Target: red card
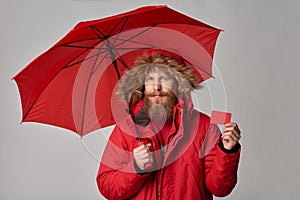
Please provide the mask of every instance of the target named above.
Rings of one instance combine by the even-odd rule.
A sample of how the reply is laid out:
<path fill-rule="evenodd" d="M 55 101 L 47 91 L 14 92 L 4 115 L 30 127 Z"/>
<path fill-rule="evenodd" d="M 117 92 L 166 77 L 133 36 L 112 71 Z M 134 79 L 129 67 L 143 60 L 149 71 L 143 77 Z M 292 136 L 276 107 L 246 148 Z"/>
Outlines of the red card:
<path fill-rule="evenodd" d="M 226 123 L 230 123 L 231 119 L 231 113 L 225 112 L 216 111 L 212 111 L 211 114 L 211 118 L 210 123 L 214 124 L 218 124 L 225 125 Z"/>

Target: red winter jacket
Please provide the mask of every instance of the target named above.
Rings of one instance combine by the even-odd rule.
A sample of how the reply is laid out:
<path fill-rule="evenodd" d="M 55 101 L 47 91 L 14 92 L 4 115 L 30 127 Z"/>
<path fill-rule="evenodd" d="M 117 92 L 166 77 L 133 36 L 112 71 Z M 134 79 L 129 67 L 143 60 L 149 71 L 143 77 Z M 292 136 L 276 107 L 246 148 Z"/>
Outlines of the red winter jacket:
<path fill-rule="evenodd" d="M 150 138 L 152 142 L 154 161 L 155 165 L 151 171 L 142 173 L 137 171 L 134 163 L 133 150 L 137 145 L 136 135 L 132 134 L 133 128 L 131 134 L 127 134 L 127 129 L 122 127 L 125 123 L 130 128 L 130 120 L 124 120 L 123 125 L 116 126 L 111 135 L 109 141 L 103 154 L 97 178 L 98 187 L 103 196 L 109 199 L 127 199 L 150 200 L 160 199 L 164 200 L 175 199 L 188 199 L 209 200 L 213 200 L 213 195 L 222 197 L 228 195 L 234 187 L 237 181 L 237 173 L 240 151 L 225 153 L 218 144 L 220 133 L 216 125 L 211 125 L 209 117 L 193 109 L 191 99 L 183 103 L 182 101 L 174 107 L 175 119 L 174 125 L 175 129 L 169 137 L 169 142 L 164 157 L 161 150 L 159 142 L 156 136 L 153 132 L 153 128 L 138 126 L 139 131 L 143 137 Z M 137 105 L 133 110 L 135 115 L 142 105 Z"/>

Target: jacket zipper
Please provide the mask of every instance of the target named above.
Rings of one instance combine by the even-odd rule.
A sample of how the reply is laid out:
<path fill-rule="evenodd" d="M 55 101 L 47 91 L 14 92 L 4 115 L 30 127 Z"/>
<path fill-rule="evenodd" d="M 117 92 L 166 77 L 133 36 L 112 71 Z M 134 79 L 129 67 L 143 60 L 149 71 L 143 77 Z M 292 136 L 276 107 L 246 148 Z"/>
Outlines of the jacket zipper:
<path fill-rule="evenodd" d="M 155 176 L 156 186 L 156 200 L 158 200 L 158 178 L 159 177 Z"/>
<path fill-rule="evenodd" d="M 156 190 L 155 188 L 156 191 L 156 195 L 155 193 L 156 199 L 157 200 L 159 200 L 159 184 L 158 179 L 158 175 L 156 172 L 155 179 L 156 185 Z M 158 137 L 156 133 L 155 136 L 159 147 L 160 149 L 161 152 L 161 146 L 163 145 L 161 145 Z M 163 161 L 162 157 L 160 158 L 161 160 L 161 165 Z M 161 154 L 159 155 L 161 156 Z M 158 167 L 157 165 L 156 167 Z"/>

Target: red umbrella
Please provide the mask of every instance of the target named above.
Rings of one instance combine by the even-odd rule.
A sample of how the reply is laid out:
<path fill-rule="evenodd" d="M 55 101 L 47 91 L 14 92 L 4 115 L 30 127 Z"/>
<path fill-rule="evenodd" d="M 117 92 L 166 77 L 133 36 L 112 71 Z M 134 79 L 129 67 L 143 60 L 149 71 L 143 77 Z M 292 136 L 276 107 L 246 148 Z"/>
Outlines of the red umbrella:
<path fill-rule="evenodd" d="M 19 89 L 23 110 L 22 122 L 37 122 L 54 125 L 71 130 L 82 137 L 92 131 L 115 124 L 111 107 L 111 97 L 115 86 L 125 70 L 130 68 L 136 56 L 146 49 L 163 49 L 180 55 L 196 69 L 202 81 L 212 77 L 212 60 L 216 41 L 221 30 L 213 27 L 182 14 L 165 6 L 148 6 L 114 16 L 80 23 L 75 26 L 68 34 L 48 50 L 29 63 L 21 72 L 14 77 Z"/>

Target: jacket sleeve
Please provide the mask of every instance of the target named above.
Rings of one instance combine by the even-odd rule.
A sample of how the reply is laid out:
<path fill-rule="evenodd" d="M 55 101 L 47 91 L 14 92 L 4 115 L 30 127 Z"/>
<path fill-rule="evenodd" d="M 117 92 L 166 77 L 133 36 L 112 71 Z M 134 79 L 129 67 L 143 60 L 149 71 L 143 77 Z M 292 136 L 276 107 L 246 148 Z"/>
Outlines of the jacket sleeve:
<path fill-rule="evenodd" d="M 148 173 L 144 174 L 140 174 L 135 171 L 133 153 L 130 151 L 128 143 L 130 141 L 126 141 L 120 129 L 117 126 L 112 133 L 104 151 L 100 165 L 99 171 L 96 179 L 99 190 L 107 199 L 125 199 L 129 198 L 139 191 L 142 185 L 149 175 Z"/>
<path fill-rule="evenodd" d="M 217 141 L 212 149 L 204 158 L 204 170 L 205 182 L 206 188 L 214 195 L 219 197 L 223 197 L 229 195 L 235 186 L 237 182 L 237 173 L 240 154 L 240 146 L 237 151 L 231 152 L 226 152 L 221 149 Z M 220 132 L 216 124 L 213 128 L 214 134 L 220 135 Z"/>

